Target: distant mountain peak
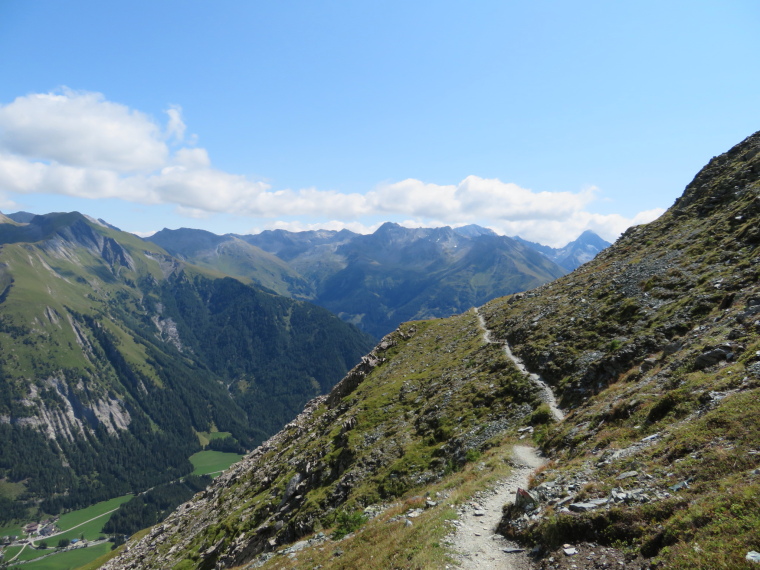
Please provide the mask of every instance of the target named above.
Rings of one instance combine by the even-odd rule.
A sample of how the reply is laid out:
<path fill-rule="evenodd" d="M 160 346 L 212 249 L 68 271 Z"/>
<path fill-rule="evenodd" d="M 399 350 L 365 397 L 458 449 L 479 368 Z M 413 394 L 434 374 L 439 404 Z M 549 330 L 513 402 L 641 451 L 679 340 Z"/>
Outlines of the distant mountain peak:
<path fill-rule="evenodd" d="M 526 240 L 517 236 L 514 237 L 515 240 L 541 253 L 553 261 L 567 270 L 572 271 L 595 257 L 598 253 L 612 245 L 591 230 L 585 230 L 580 236 L 561 248 L 555 248 Z"/>
<path fill-rule="evenodd" d="M 471 224 L 463 226 L 457 227 L 453 229 L 454 232 L 461 236 L 470 238 L 477 237 L 481 235 L 489 235 L 494 236 L 498 235 L 493 230 L 480 226 L 476 224 Z"/>
<path fill-rule="evenodd" d="M 19 223 L 27 223 L 31 221 L 36 215 L 36 214 L 24 211 L 19 211 L 11 214 L 6 214 L 7 217 Z"/>

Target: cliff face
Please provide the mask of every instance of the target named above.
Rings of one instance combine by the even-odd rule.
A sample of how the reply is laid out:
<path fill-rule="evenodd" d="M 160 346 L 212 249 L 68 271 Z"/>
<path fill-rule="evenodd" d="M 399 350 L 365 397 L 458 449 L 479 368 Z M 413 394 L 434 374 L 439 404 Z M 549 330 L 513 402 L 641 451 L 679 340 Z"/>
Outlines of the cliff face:
<path fill-rule="evenodd" d="M 511 443 L 529 433 L 552 461 L 533 478 L 529 511 L 507 507 L 500 528 L 503 533 L 537 548 L 536 566 L 604 568 L 599 552 L 618 549 L 625 568 L 659 563 L 667 567 L 740 568 L 760 533 L 760 428 L 756 420 L 760 407 L 760 133 L 707 164 L 668 212 L 652 224 L 631 228 L 617 243 L 571 274 L 529 292 L 495 300 L 479 309 L 492 336 L 485 338 L 473 311 L 450 319 L 405 324 L 388 336 L 328 398 L 313 401 L 298 420 L 248 457 L 109 564 L 108 568 L 224 568 L 267 559 L 276 551 L 283 553 L 267 562 L 276 567 L 350 567 L 347 561 L 375 556 L 391 567 L 436 567 L 419 557 L 443 551 L 436 564 L 445 564 L 443 520 L 455 517 L 457 502 L 502 473 Z M 536 385 L 511 363 L 495 340 L 508 341 L 530 370 L 540 374 L 552 387 L 567 415 L 555 422 Z M 373 518 L 354 536 L 332 546 L 324 533 L 343 528 L 351 513 Z M 585 556 L 568 558 L 558 548 L 572 541 Z"/>

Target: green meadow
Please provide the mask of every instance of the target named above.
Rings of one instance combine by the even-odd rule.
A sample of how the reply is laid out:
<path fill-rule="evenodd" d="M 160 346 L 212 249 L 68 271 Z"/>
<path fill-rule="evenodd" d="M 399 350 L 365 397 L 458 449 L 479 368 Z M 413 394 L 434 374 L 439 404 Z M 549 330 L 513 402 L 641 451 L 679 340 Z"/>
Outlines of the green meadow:
<path fill-rule="evenodd" d="M 193 475 L 215 474 L 225 470 L 241 459 L 243 455 L 232 453 L 207 450 L 195 453 L 189 458 L 194 467 Z"/>
<path fill-rule="evenodd" d="M 84 548 L 79 548 L 63 552 L 31 562 L 11 566 L 10 569 L 15 570 L 72 570 L 77 569 L 110 552 L 112 544 L 109 541 L 92 547 Z"/>

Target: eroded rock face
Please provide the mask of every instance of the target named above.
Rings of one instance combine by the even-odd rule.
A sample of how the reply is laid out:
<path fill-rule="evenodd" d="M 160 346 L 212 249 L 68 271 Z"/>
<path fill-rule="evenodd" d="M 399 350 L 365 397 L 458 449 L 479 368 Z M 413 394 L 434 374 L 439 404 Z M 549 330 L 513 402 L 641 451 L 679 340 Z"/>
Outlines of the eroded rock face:
<path fill-rule="evenodd" d="M 69 441 L 75 441 L 84 432 L 94 433 L 95 426 L 102 425 L 112 435 L 128 428 L 131 421 L 130 415 L 122 401 L 105 395 L 89 398 L 80 379 L 79 385 L 72 387 L 61 377 L 51 377 L 44 381 L 44 387 L 52 390 L 43 399 L 36 385 L 30 385 L 28 396 L 20 402 L 29 409 L 29 413 L 22 416 L 0 416 L 0 422 L 15 425 L 33 427 L 43 432 L 50 439 L 64 438 Z"/>

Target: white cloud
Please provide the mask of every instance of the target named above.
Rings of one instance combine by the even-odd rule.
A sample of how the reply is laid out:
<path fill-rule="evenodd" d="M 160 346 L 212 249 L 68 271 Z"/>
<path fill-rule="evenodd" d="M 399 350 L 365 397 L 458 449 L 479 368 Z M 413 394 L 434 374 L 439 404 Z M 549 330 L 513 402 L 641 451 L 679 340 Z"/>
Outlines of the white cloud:
<path fill-rule="evenodd" d="M 181 148 L 174 154 L 172 162 L 176 164 L 190 169 L 197 168 L 206 168 L 210 167 L 210 160 L 207 151 L 201 148 Z"/>
<path fill-rule="evenodd" d="M 586 230 L 591 230 L 608 241 L 613 242 L 630 226 L 651 222 L 664 212 L 664 209 L 655 209 L 639 213 L 633 218 L 627 218 L 618 214 L 595 214 L 584 211 L 577 211 L 567 218 L 554 220 L 531 219 L 516 221 L 496 222 L 486 225 L 498 233 L 511 236 L 518 235 L 526 239 L 554 247 L 561 247 L 573 240 Z"/>
<path fill-rule="evenodd" d="M 4 192 L 0 192 L 0 211 L 7 212 L 18 209 L 18 203 L 11 198 Z"/>
<path fill-rule="evenodd" d="M 645 224 L 653 221 L 661 216 L 666 210 L 663 208 L 656 208 L 640 212 L 631 220 L 632 224 L 630 225 L 636 225 Z"/>
<path fill-rule="evenodd" d="M 367 194 L 365 198 L 373 211 L 393 213 L 431 218 L 448 219 L 461 214 L 461 207 L 456 198 L 457 187 L 453 185 L 439 185 L 426 183 L 412 178 L 395 183 L 382 185 Z"/>
<path fill-rule="evenodd" d="M 212 214 L 206 210 L 203 210 L 195 208 L 190 208 L 182 206 L 176 206 L 176 212 L 181 216 L 194 219 L 206 219 L 210 218 Z"/>
<path fill-rule="evenodd" d="M 577 193 L 563 192 L 534 192 L 511 183 L 505 183 L 497 179 L 485 179 L 475 176 L 469 176 L 457 185 L 437 185 L 411 179 L 381 186 L 366 196 L 374 211 L 382 211 L 435 218 L 451 223 L 485 218 L 506 221 L 541 219 L 546 220 L 561 220 L 579 211 L 593 200 L 597 189 L 592 187 Z"/>
<path fill-rule="evenodd" d="M 0 192 L 57 194 L 90 199 L 115 198 L 135 203 L 174 205 L 181 216 L 197 219 L 219 213 L 274 220 L 266 227 L 298 229 L 349 229 L 363 234 L 375 230 L 381 221 L 393 220 L 412 227 L 477 223 L 507 235 L 517 235 L 551 245 L 563 245 L 589 228 L 611 241 L 632 224 L 653 220 L 662 210 L 642 212 L 630 220 L 619 215 L 591 214 L 587 207 L 599 197 L 594 186 L 575 192 L 538 192 L 496 179 L 469 176 L 457 184 L 441 185 L 414 179 L 382 184 L 364 194 L 307 188 L 299 189 L 275 189 L 267 183 L 213 168 L 206 149 L 184 145 L 186 127 L 180 106 L 169 106 L 167 124 L 163 127 L 142 113 L 106 100 L 102 94 L 63 89 L 54 93 L 26 95 L 0 107 Z M 175 141 L 170 150 L 167 140 Z"/>
<path fill-rule="evenodd" d="M 149 171 L 158 167 L 166 161 L 168 150 L 161 138 L 161 129 L 144 114 L 107 100 L 99 93 L 77 92 L 65 89 L 57 93 L 35 94 L 19 97 L 9 104 L 0 106 L 0 149 L 28 159 L 50 161 L 71 166 L 110 169 L 119 172 Z"/>
<path fill-rule="evenodd" d="M 151 230 L 147 231 L 137 231 L 129 232 L 142 238 L 147 238 L 155 234 L 159 230 Z"/>

